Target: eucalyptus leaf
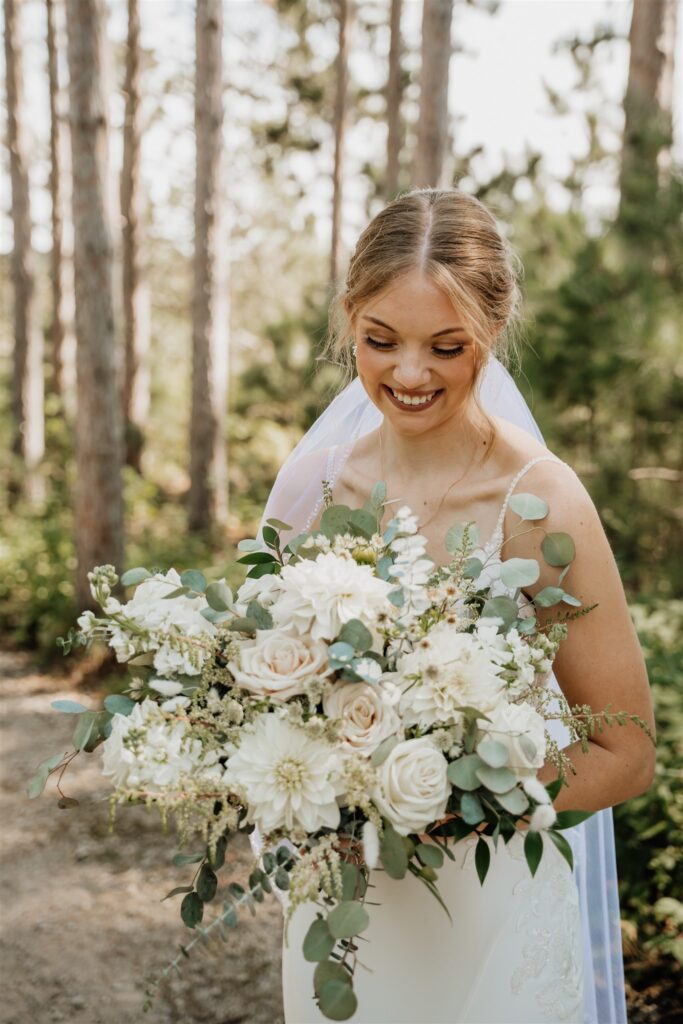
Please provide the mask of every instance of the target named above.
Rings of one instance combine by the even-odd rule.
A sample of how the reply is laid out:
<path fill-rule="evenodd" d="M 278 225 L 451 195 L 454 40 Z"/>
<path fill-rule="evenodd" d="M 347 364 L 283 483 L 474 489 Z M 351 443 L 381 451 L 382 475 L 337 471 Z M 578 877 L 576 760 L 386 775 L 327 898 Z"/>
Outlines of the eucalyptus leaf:
<path fill-rule="evenodd" d="M 329 1020 L 348 1020 L 355 1012 L 358 1005 L 357 998 L 349 982 L 343 982 L 333 979 L 323 985 L 320 992 L 319 1001 L 321 1011 Z"/>
<path fill-rule="evenodd" d="M 446 534 L 444 543 L 447 551 L 451 554 L 456 553 L 460 548 L 462 544 L 465 532 L 465 526 L 469 524 L 468 538 L 472 548 L 476 547 L 479 542 L 479 534 L 478 527 L 473 523 L 458 523 L 448 529 Z"/>
<path fill-rule="evenodd" d="M 288 531 L 294 527 L 279 519 L 275 518 L 270 518 L 266 520 L 267 524 L 274 527 L 279 530 Z"/>
<path fill-rule="evenodd" d="M 500 596 L 485 601 L 484 605 L 481 612 L 481 617 L 498 617 L 502 619 L 502 625 L 499 630 L 506 633 L 515 623 L 519 610 L 517 603 L 512 599 L 504 596 Z"/>
<path fill-rule="evenodd" d="M 163 600 L 167 600 L 174 599 L 178 597 L 184 596 L 190 592 L 190 588 L 186 586 L 182 586 L 177 588 L 176 588 L 169 592 L 164 594 L 162 598 Z"/>
<path fill-rule="evenodd" d="M 273 620 L 269 611 L 265 608 L 256 600 L 251 600 L 247 606 L 247 617 L 256 622 L 259 629 L 267 630 L 273 628 Z"/>
<path fill-rule="evenodd" d="M 258 623 L 252 618 L 246 617 L 238 617 L 226 623 L 226 629 L 233 630 L 253 635 L 258 627 Z"/>
<path fill-rule="evenodd" d="M 421 843 L 416 846 L 416 853 L 422 864 L 434 868 L 438 868 L 442 866 L 444 857 L 443 852 L 437 845 Z"/>
<path fill-rule="evenodd" d="M 207 587 L 205 593 L 206 599 L 209 607 L 215 611 L 220 612 L 229 610 L 232 606 L 233 602 L 233 596 L 230 588 L 224 580 L 220 580 L 210 583 Z"/>
<path fill-rule="evenodd" d="M 335 939 L 344 938 L 349 938 L 365 930 L 369 924 L 369 916 L 367 911 L 358 901 L 342 901 L 328 914 L 327 923 L 329 931 Z"/>
<path fill-rule="evenodd" d="M 519 745 L 520 745 L 525 756 L 532 763 L 536 757 L 537 749 L 536 745 L 527 734 L 522 733 L 517 737 Z"/>
<path fill-rule="evenodd" d="M 469 825 L 476 825 L 483 821 L 485 817 L 484 811 L 481 803 L 478 797 L 474 793 L 464 792 L 461 798 L 461 815 L 464 821 Z"/>
<path fill-rule="evenodd" d="M 483 569 L 483 562 L 478 557 L 470 557 L 465 561 L 463 569 L 463 577 L 471 579 L 478 579 Z"/>
<path fill-rule="evenodd" d="M 355 655 L 355 650 L 351 644 L 343 641 L 338 641 L 329 646 L 328 653 L 333 662 L 341 664 L 349 664 L 353 659 Z"/>
<path fill-rule="evenodd" d="M 543 842 L 541 834 L 538 832 L 528 830 L 524 840 L 524 852 L 526 860 L 532 876 L 534 876 L 542 858 L 543 850 Z"/>
<path fill-rule="evenodd" d="M 506 792 L 497 794 L 496 797 L 498 802 L 505 810 L 514 815 L 522 815 L 529 808 L 529 801 L 525 793 L 518 785 Z"/>
<path fill-rule="evenodd" d="M 327 960 L 336 943 L 336 939 L 331 934 L 325 919 L 318 917 L 310 925 L 303 942 L 303 954 L 305 959 L 310 962 L 318 962 Z"/>
<path fill-rule="evenodd" d="M 189 569 L 180 574 L 180 578 L 182 585 L 188 587 L 195 592 L 202 593 L 206 590 L 207 580 L 201 571 Z"/>
<path fill-rule="evenodd" d="M 509 760 L 509 752 L 507 747 L 501 742 L 488 738 L 486 738 L 479 743 L 476 752 L 483 761 L 492 768 L 501 768 L 508 764 Z"/>
<path fill-rule="evenodd" d="M 132 712 L 136 702 L 126 695 L 120 694 L 111 694 L 104 698 L 104 706 L 109 713 L 114 714 L 119 714 L 127 716 Z"/>
<path fill-rule="evenodd" d="M 195 928 L 201 921 L 203 917 L 204 905 L 202 901 L 196 892 L 190 892 L 184 898 L 181 904 L 181 917 L 184 924 L 189 928 Z"/>
<path fill-rule="evenodd" d="M 562 598 L 562 601 L 567 604 L 574 607 L 580 607 L 582 603 L 580 600 L 564 591 Z"/>
<path fill-rule="evenodd" d="M 502 767 L 494 768 L 488 765 L 484 765 L 478 769 L 476 773 L 481 782 L 492 792 L 497 794 L 506 792 L 512 788 L 516 782 L 516 776 L 507 768 Z"/>
<path fill-rule="evenodd" d="M 560 602 L 564 595 L 564 591 L 559 587 L 549 586 L 544 588 L 535 595 L 533 599 L 535 605 L 544 608 L 550 607 Z"/>
<path fill-rule="evenodd" d="M 405 602 L 405 595 L 401 589 L 397 589 L 392 591 L 387 595 L 389 600 L 396 606 L 400 608 Z"/>
<path fill-rule="evenodd" d="M 178 867 L 199 862 L 203 859 L 205 855 L 203 851 L 195 853 L 187 854 L 179 853 L 174 856 L 172 862 L 174 866 Z"/>
<path fill-rule="evenodd" d="M 383 740 L 373 752 L 370 757 L 371 764 L 376 767 L 380 766 L 386 759 L 393 748 L 399 740 L 397 735 L 391 735 Z"/>
<path fill-rule="evenodd" d="M 566 566 L 574 560 L 576 553 L 574 542 L 569 534 L 561 532 L 554 532 L 546 535 L 541 545 L 542 552 L 547 563 L 552 566 Z"/>
<path fill-rule="evenodd" d="M 127 587 L 137 585 L 151 576 L 151 575 L 147 569 L 143 567 L 135 567 L 123 573 L 120 579 L 121 584 Z"/>
<path fill-rule="evenodd" d="M 248 552 L 261 551 L 261 545 L 258 540 L 251 538 L 244 538 L 238 542 L 237 546 L 238 550 Z"/>
<path fill-rule="evenodd" d="M 389 555 L 383 555 L 378 561 L 376 565 L 376 572 L 379 577 L 380 578 L 386 581 L 389 579 L 391 568 L 393 564 L 392 557 Z"/>
<path fill-rule="evenodd" d="M 196 883 L 196 889 L 200 899 L 204 902 L 210 902 L 215 896 L 217 888 L 217 876 L 210 866 L 205 862 L 201 868 Z"/>
<path fill-rule="evenodd" d="M 344 533 L 349 532 L 349 519 L 352 510 L 348 506 L 342 505 L 332 505 L 325 509 L 321 517 L 320 525 L 320 529 L 331 541 L 338 535 Z"/>
<path fill-rule="evenodd" d="M 447 776 L 449 781 L 460 789 L 468 792 L 479 788 L 481 784 L 479 779 L 476 773 L 478 768 L 483 767 L 483 762 L 479 756 L 475 753 L 463 755 L 448 765 Z"/>
<path fill-rule="evenodd" d="M 348 518 L 349 525 L 352 533 L 356 534 L 368 539 L 375 533 L 377 523 L 376 516 L 365 510 L 360 509 L 352 511 Z"/>
<path fill-rule="evenodd" d="M 220 869 L 223 865 L 225 861 L 225 857 L 228 843 L 228 839 L 226 835 L 221 835 L 217 841 L 214 854 L 209 857 L 209 863 L 214 870 Z"/>
<path fill-rule="evenodd" d="M 93 712 L 85 712 L 80 717 L 74 731 L 72 740 L 75 750 L 81 750 L 85 748 L 89 741 L 97 720 L 97 713 Z"/>
<path fill-rule="evenodd" d="M 51 701 L 51 706 L 62 713 L 75 714 L 80 714 L 87 711 L 88 709 L 80 703 L 66 699 Z"/>
<path fill-rule="evenodd" d="M 354 900 L 363 897 L 366 889 L 366 883 L 357 865 L 346 861 L 342 861 L 340 867 L 342 878 L 342 900 Z"/>
<path fill-rule="evenodd" d="M 372 635 L 363 622 L 357 619 L 351 619 L 343 625 L 339 635 L 339 640 L 351 645 L 357 651 L 363 652 L 372 646 Z"/>
<path fill-rule="evenodd" d="M 549 509 L 547 504 L 544 500 L 533 494 L 528 492 L 521 492 L 511 496 L 508 503 L 509 507 L 523 520 L 536 521 L 544 518 L 548 515 Z"/>
<path fill-rule="evenodd" d="M 61 797 L 58 801 L 58 809 L 66 809 L 80 805 L 77 799 L 69 797 Z"/>
<path fill-rule="evenodd" d="M 540 569 L 537 560 L 533 559 L 517 558 L 510 558 L 502 563 L 500 571 L 500 578 L 506 586 L 514 588 L 527 586 L 536 582 L 540 575 Z"/>
<path fill-rule="evenodd" d="M 340 963 L 330 960 L 326 960 L 318 964 L 314 971 L 313 979 L 315 995 L 319 996 L 322 986 L 327 982 L 334 979 L 346 984 L 350 984 L 350 976 L 348 972 Z"/>
<path fill-rule="evenodd" d="M 404 877 L 408 867 L 408 858 L 406 848 L 402 838 L 388 821 L 384 818 L 384 827 L 380 839 L 380 859 L 385 870 L 390 877 L 400 879 Z"/>
<path fill-rule="evenodd" d="M 163 897 L 161 898 L 161 902 L 162 902 L 179 894 L 183 894 L 188 893 L 193 891 L 193 886 L 178 886 L 173 889 Z"/>

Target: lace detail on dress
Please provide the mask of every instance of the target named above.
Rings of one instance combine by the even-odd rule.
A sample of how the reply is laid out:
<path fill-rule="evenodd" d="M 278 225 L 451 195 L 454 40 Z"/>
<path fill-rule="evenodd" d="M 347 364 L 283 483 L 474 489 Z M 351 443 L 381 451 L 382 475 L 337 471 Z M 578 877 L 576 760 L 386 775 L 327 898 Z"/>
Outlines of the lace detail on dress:
<path fill-rule="evenodd" d="M 523 899 L 524 908 L 517 917 L 515 928 L 521 939 L 521 962 L 513 971 L 510 982 L 511 991 L 516 995 L 529 984 L 535 984 L 535 1001 L 551 1021 L 579 1021 L 583 1020 L 582 958 L 580 919 L 577 888 L 574 875 L 546 837 L 543 856 L 535 877 L 530 876 L 517 883 L 514 892 Z M 522 842 L 511 855 L 523 859 Z"/>

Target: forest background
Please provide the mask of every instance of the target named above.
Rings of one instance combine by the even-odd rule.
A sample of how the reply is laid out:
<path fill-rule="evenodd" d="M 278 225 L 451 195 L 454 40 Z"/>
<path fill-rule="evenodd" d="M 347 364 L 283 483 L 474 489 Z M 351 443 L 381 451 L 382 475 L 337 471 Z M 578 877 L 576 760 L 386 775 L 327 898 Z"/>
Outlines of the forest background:
<path fill-rule="evenodd" d="M 683 403 L 683 175 L 680 4 L 673 0 L 567 4 L 553 0 L 388 0 L 355 4 L 347 0 L 175 0 L 4 0 L 4 82 L 0 267 L 0 632 L 4 649 L 27 653 L 41 672 L 64 672 L 56 642 L 91 602 L 85 572 L 95 564 L 197 567 L 213 578 L 223 575 L 241 537 L 252 535 L 280 463 L 335 393 L 340 369 L 317 360 L 327 328 L 327 310 L 361 228 L 392 196 L 410 187 L 455 185 L 479 197 L 495 214 L 524 263 L 525 335 L 518 361 L 510 367 L 552 450 L 575 467 L 596 503 L 615 554 L 648 664 L 660 730 L 657 776 L 649 793 L 615 809 L 624 942 L 633 1019 L 666 1020 L 683 961 L 681 883 L 683 813 L 676 748 L 683 730 L 680 407 Z M 531 24 L 557 18 L 553 70 L 536 69 L 549 136 L 539 145 L 536 108 L 513 111 L 520 146 L 514 154 L 493 145 L 504 132 L 505 65 L 495 55 L 516 45 L 515 63 L 533 76 L 539 53 L 500 27 L 511 18 Z M 101 688 L 121 689 L 125 680 L 102 654 L 93 671 Z M 483 64 L 478 87 L 464 69 Z"/>

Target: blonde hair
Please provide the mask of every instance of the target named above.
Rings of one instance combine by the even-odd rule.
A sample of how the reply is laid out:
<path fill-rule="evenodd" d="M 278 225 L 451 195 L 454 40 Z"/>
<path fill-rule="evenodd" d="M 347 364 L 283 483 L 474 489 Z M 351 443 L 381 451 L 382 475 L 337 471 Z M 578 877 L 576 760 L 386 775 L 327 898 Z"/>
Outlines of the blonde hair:
<path fill-rule="evenodd" d="M 331 299 L 327 333 L 322 358 L 343 368 L 340 390 L 353 378 L 352 325 L 358 311 L 373 297 L 402 275 L 417 269 L 431 277 L 458 309 L 475 349 L 475 369 L 471 389 L 472 394 L 489 356 L 494 354 L 506 365 L 520 357 L 517 346 L 521 325 L 521 292 L 517 281 L 524 275 L 521 261 L 499 229 L 493 216 L 478 199 L 456 188 L 411 190 L 399 195 L 374 217 L 361 234 L 351 257 L 344 286 Z M 495 440 L 495 425 L 478 403 L 475 392 L 475 401 Z"/>

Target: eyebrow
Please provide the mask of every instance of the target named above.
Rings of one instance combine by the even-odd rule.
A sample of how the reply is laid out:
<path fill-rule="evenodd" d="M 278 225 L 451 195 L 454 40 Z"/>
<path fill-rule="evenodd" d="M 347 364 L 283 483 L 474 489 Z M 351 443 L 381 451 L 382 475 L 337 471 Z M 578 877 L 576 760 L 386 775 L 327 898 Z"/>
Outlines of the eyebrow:
<path fill-rule="evenodd" d="M 446 334 L 448 334 L 460 331 L 465 331 L 465 328 L 461 326 L 456 326 L 454 327 L 447 328 L 433 334 L 431 337 L 436 338 Z M 364 316 L 364 319 L 371 321 L 376 324 L 385 328 L 393 333 L 397 333 L 394 328 L 377 318 L 369 316 Z"/>

